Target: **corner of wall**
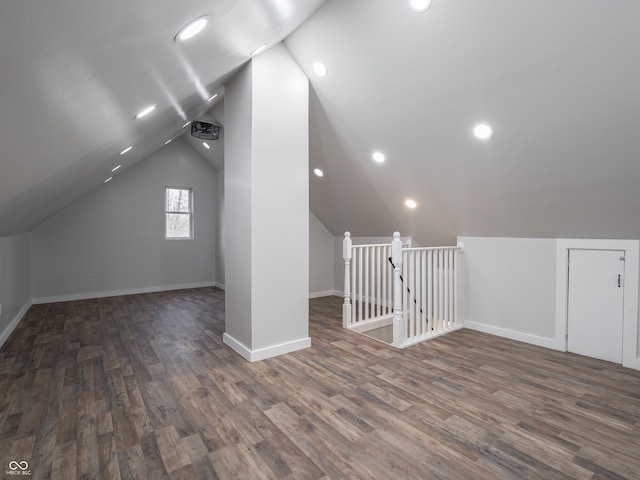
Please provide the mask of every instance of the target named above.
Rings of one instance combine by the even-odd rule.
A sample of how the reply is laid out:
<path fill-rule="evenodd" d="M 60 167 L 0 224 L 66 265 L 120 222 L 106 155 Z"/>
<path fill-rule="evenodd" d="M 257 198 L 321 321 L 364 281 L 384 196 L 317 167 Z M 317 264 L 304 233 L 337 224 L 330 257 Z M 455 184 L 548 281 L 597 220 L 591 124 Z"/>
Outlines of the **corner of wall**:
<path fill-rule="evenodd" d="M 7 326 L 3 330 L 0 334 L 0 347 L 2 347 L 7 340 L 15 329 L 19 323 L 24 317 L 32 305 L 32 301 L 29 301 L 22 306 L 22 307 Z"/>

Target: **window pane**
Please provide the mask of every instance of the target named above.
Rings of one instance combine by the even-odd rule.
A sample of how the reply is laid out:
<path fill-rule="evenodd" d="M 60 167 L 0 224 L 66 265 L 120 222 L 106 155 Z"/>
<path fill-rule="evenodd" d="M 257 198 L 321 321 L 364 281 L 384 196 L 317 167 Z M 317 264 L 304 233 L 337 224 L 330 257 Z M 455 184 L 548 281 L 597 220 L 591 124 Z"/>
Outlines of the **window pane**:
<path fill-rule="evenodd" d="M 187 238 L 191 237 L 190 218 L 190 214 L 166 214 L 166 234 L 167 238 Z"/>
<path fill-rule="evenodd" d="M 166 188 L 166 205 L 165 207 L 167 212 L 181 212 L 188 213 L 190 210 L 189 201 L 190 203 L 190 191 L 187 189 L 180 189 Z"/>

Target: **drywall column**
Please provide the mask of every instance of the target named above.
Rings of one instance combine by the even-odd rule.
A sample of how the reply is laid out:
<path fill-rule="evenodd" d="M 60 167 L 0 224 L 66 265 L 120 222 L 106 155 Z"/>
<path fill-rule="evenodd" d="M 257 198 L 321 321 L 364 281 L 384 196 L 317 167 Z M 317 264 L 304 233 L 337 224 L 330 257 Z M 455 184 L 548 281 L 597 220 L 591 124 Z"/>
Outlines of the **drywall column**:
<path fill-rule="evenodd" d="M 308 164 L 308 80 L 284 47 L 279 44 L 254 59 L 235 76 L 225 90 L 225 185 L 226 305 L 224 342 L 250 361 L 260 360 L 310 346 L 308 325 L 309 241 Z"/>
<path fill-rule="evenodd" d="M 31 281 L 30 238 L 28 234 L 0 238 L 0 346 L 2 346 L 23 317 L 31 305 Z"/>

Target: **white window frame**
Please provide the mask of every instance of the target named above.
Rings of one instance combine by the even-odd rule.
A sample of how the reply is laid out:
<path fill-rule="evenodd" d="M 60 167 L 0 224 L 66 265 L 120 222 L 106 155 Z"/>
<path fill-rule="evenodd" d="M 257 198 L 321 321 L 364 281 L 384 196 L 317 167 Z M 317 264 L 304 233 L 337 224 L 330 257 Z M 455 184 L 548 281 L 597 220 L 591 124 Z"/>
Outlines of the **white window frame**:
<path fill-rule="evenodd" d="M 163 204 L 164 202 L 164 238 L 167 240 L 190 240 L 194 239 L 194 195 L 193 188 L 189 187 L 169 186 L 165 186 Z M 188 237 L 171 237 L 167 235 L 168 233 L 167 216 L 168 214 L 189 215 L 189 227 L 190 232 Z M 185 190 L 189 192 L 189 212 L 176 212 L 167 210 L 167 195 L 169 189 L 176 190 Z"/>

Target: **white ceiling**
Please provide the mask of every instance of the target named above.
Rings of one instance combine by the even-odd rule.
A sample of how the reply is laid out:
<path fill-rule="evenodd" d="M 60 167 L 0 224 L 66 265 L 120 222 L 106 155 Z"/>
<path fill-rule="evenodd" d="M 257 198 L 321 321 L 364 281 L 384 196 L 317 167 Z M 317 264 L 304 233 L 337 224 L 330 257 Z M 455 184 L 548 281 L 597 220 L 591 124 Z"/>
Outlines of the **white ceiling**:
<path fill-rule="evenodd" d="M 640 28 L 640 1 L 542 0 L 435 0 L 427 13 L 415 14 L 405 0 L 224 0 L 82 2 L 78 0 L 22 0 L 0 4 L 0 236 L 25 232 L 105 180 L 114 166 L 123 162 L 122 171 L 182 132 L 183 123 L 200 116 L 223 123 L 222 95 L 209 104 L 205 99 L 222 90 L 227 77 L 248 60 L 249 53 L 264 42 L 271 45 L 290 35 L 285 43 L 311 80 L 310 167 L 324 169 L 324 178 L 310 177 L 310 205 L 315 214 L 336 235 L 350 229 L 354 235 L 388 235 L 397 229 L 424 244 L 450 243 L 459 235 L 640 238 Z M 200 35 L 184 45 L 172 41 L 181 26 L 203 14 L 211 14 L 212 24 Z M 221 141 L 208 153 L 191 137 L 188 142 L 217 168 L 222 167 Z M 471 128 L 481 120 L 492 124 L 496 134 L 486 143 L 472 137 Z M 330 73 L 324 78 L 315 77 L 310 66 L 318 59 L 327 64 Z M 141 121 L 132 117 L 148 103 L 158 104 L 153 115 Z M 386 164 L 374 164 L 369 157 L 375 149 L 387 154 Z M 416 211 L 407 211 L 402 202 L 409 196 L 419 202 Z M 135 148 L 124 157 L 117 154 L 131 144 Z"/>
<path fill-rule="evenodd" d="M 311 105 L 311 167 L 325 170 L 323 179 L 312 178 L 310 203 L 314 212 L 336 235 L 346 230 L 359 235 L 389 235 L 395 229 L 416 236 L 421 244 L 451 243 L 459 235 L 640 238 L 640 1 L 552 0 L 434 0 L 431 9 L 422 15 L 413 12 L 406 1 L 370 0 L 332 1 L 328 2 L 284 42 L 311 78 L 314 94 Z M 471 136 L 472 127 L 482 120 L 494 126 L 495 136 L 487 143 Z M 310 68 L 314 60 L 323 60 L 330 72 L 325 78 L 315 77 Z M 371 152 L 380 149 L 388 156 L 383 166 L 371 162 Z M 420 206 L 410 213 L 402 204 L 405 198 L 413 197 Z"/>
<path fill-rule="evenodd" d="M 183 124 L 209 110 L 208 98 L 222 87 L 226 77 L 249 59 L 249 54 L 263 43 L 271 45 L 282 40 L 318 8 L 324 0 L 184 0 L 111 0 L 103 2 L 85 2 L 78 0 L 21 0 L 1 2 L 0 7 L 0 236 L 28 231 L 40 222 L 103 182 L 117 164 L 123 163 L 122 172 L 181 132 Z M 210 14 L 210 24 L 200 35 L 184 43 L 173 42 L 177 31 L 194 18 Z M 157 104 L 156 112 L 144 119 L 134 121 L 135 114 L 148 104 Z M 135 148 L 126 155 L 120 157 L 119 152 L 131 145 Z"/>

